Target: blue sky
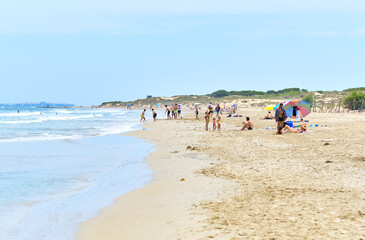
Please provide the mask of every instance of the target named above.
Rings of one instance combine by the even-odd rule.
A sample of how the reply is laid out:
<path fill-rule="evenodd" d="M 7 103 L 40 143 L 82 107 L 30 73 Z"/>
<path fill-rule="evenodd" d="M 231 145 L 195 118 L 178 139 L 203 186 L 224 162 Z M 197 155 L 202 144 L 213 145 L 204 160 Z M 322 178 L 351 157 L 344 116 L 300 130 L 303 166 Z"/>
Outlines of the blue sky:
<path fill-rule="evenodd" d="M 99 104 L 104 101 L 140 99 L 149 94 L 156 96 L 169 96 L 183 94 L 206 94 L 219 89 L 234 90 L 265 90 L 298 87 L 313 90 L 341 90 L 346 88 L 365 86 L 365 1 L 310 1 L 229 0 L 173 1 L 162 0 L 154 1 L 140 0 L 127 2 L 120 0 L 70 0 L 58 1 L 32 0 L 10 0 L 0 2 L 0 102 L 67 102 L 83 105 Z"/>

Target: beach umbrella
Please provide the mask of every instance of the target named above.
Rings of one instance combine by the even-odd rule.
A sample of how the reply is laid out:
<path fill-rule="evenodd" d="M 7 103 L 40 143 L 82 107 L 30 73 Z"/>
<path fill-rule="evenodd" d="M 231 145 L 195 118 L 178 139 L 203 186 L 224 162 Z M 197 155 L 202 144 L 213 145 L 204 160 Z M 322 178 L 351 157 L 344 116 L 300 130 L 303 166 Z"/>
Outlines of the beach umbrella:
<path fill-rule="evenodd" d="M 266 107 L 263 109 L 269 111 L 274 109 L 275 106 L 267 106 L 269 107 Z"/>
<path fill-rule="evenodd" d="M 201 105 L 201 103 L 194 103 L 195 106 Z"/>
<path fill-rule="evenodd" d="M 291 118 L 293 117 L 293 115 L 300 115 L 301 118 L 305 117 L 311 113 L 311 104 L 303 100 L 289 100 L 283 102 L 283 106 L 286 111 L 287 116 Z M 294 112 L 294 111 L 295 107 L 297 111 L 296 114 Z M 280 105 L 278 105 L 273 109 L 275 109 Z"/>
<path fill-rule="evenodd" d="M 160 104 L 161 103 L 159 103 L 154 105 L 158 107 Z"/>

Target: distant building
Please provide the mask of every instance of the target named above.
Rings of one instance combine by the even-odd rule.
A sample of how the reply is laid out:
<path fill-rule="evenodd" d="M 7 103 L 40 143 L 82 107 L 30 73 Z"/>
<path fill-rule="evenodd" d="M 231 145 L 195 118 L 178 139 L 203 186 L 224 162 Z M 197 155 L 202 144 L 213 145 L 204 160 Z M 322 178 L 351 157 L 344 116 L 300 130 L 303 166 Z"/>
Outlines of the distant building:
<path fill-rule="evenodd" d="M 147 95 L 146 99 L 152 98 L 152 95 Z"/>

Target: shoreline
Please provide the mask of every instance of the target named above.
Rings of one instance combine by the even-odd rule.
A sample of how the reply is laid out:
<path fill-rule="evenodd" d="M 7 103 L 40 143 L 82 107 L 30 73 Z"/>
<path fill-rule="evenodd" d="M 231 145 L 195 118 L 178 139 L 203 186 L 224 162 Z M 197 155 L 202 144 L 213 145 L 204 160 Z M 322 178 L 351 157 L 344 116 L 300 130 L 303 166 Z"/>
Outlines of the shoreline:
<path fill-rule="evenodd" d="M 280 136 L 272 135 L 276 130 L 266 130 L 265 127 L 274 127 L 276 122 L 268 120 L 259 120 L 264 111 L 256 109 L 246 109 L 243 115 L 251 117 L 255 125 L 255 131 L 240 131 L 242 118 L 223 118 L 222 132 L 205 132 L 203 119 L 196 120 L 160 121 L 147 123 L 144 127 L 150 129 L 131 132 L 127 134 L 144 139 L 154 144 L 157 151 L 152 152 L 146 160 L 150 169 L 154 170 L 154 178 L 151 183 L 116 199 L 114 204 L 102 210 L 98 216 L 84 223 L 80 229 L 77 240 L 128 239 L 250 239 L 254 238 L 263 239 L 357 239 L 365 237 L 364 231 L 365 187 L 365 149 L 365 128 L 365 120 L 362 114 L 339 115 L 335 114 L 313 114 L 309 117 L 310 123 L 322 125 L 327 127 L 309 128 L 310 132 L 302 134 L 287 134 Z M 352 121 L 357 121 L 358 128 L 352 128 Z"/>
<path fill-rule="evenodd" d="M 76 239 L 81 240 L 112 239 L 179 239 L 179 235 L 192 237 L 204 227 L 204 217 L 192 215 L 192 206 L 198 205 L 203 201 L 217 196 L 222 188 L 233 185 L 230 181 L 223 182 L 217 179 L 196 175 L 195 172 L 216 163 L 217 160 L 206 156 L 205 154 L 192 151 L 188 154 L 195 157 L 185 156 L 187 146 L 198 145 L 193 141 L 176 141 L 176 145 L 172 143 L 175 134 L 161 133 L 162 125 L 178 125 L 179 121 L 168 121 L 160 120 L 155 122 L 150 122 L 143 126 L 149 130 L 139 130 L 126 133 L 127 135 L 142 139 L 152 143 L 157 151 L 152 151 L 146 159 L 148 166 L 153 172 L 153 181 L 143 187 L 128 193 L 117 198 L 114 204 L 102 210 L 99 215 L 83 224 Z M 184 129 L 176 129 L 180 134 L 184 134 Z M 199 127 L 202 122 L 200 120 L 195 127 Z M 190 139 L 185 136 L 185 140 Z"/>

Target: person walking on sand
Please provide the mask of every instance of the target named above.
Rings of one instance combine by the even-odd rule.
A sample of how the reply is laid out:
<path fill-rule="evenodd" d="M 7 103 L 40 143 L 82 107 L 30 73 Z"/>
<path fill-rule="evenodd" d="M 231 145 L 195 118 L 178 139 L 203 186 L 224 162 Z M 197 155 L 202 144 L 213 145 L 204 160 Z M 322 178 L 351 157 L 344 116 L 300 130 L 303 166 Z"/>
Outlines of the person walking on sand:
<path fill-rule="evenodd" d="M 167 114 L 167 119 L 171 119 L 170 112 L 170 108 L 166 105 L 164 106 L 166 107 L 165 114 Z"/>
<path fill-rule="evenodd" d="M 152 108 L 153 117 L 154 121 L 158 120 L 156 119 L 157 115 L 156 111 L 153 109 Z"/>
<path fill-rule="evenodd" d="M 278 131 L 280 127 L 282 130 L 284 127 L 284 123 L 287 118 L 287 115 L 285 109 L 283 107 L 283 103 L 280 103 L 279 107 L 276 110 L 275 115 L 275 119 L 277 123 L 277 127 Z"/>
<path fill-rule="evenodd" d="M 206 131 L 210 130 L 209 129 L 209 126 L 210 116 L 212 108 L 213 107 L 209 106 L 206 111 L 205 114 Z"/>
<path fill-rule="evenodd" d="M 241 130 L 242 130 L 242 131 L 246 129 L 249 130 L 253 130 L 253 124 L 249 117 L 246 117 L 247 122 L 245 122 L 247 123 L 243 122 L 243 126 Z"/>
<path fill-rule="evenodd" d="M 195 108 L 196 120 L 198 120 L 199 119 L 198 114 L 199 114 L 199 110 L 198 106 L 195 106 Z"/>
<path fill-rule="evenodd" d="M 141 122 L 143 121 L 144 123 L 146 121 L 145 116 L 146 109 L 144 109 L 141 115 L 140 123 Z"/>

